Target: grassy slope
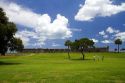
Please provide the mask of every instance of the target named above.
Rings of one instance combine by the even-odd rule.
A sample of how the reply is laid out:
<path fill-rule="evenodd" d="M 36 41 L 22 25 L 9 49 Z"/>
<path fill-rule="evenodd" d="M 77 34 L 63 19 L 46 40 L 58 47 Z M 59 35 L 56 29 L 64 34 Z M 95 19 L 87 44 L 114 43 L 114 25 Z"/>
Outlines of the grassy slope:
<path fill-rule="evenodd" d="M 125 53 L 119 53 L 121 54 L 115 53 L 86 53 L 86 60 L 81 60 L 78 58 L 82 57 L 81 54 L 77 53 L 72 53 L 71 56 L 72 59 L 70 60 L 67 59 L 67 54 L 65 53 L 42 53 L 40 54 L 27 54 L 27 56 L 10 56 L 0 57 L 0 83 L 43 83 L 86 83 L 125 83 Z M 94 61 L 92 60 L 94 55 L 104 55 L 105 57 L 104 61 Z"/>

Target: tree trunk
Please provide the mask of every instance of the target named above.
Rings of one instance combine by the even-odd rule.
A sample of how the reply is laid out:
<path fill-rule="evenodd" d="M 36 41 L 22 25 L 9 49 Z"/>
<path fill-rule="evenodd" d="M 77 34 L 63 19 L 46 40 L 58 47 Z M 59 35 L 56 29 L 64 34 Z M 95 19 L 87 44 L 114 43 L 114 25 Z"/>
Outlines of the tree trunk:
<path fill-rule="evenodd" d="M 0 54 L 3 56 L 5 56 L 5 54 L 7 51 L 8 50 L 4 47 L 5 48 L 1 49 Z"/>
<path fill-rule="evenodd" d="M 118 45 L 118 54 L 119 52 L 119 43 Z"/>
<path fill-rule="evenodd" d="M 2 52 L 1 55 L 4 56 L 5 56 L 5 52 Z"/>
<path fill-rule="evenodd" d="M 70 56 L 69 52 L 70 50 L 68 45 L 68 57 L 70 60 Z"/>
<path fill-rule="evenodd" d="M 82 49 L 81 52 L 81 53 L 83 57 L 83 61 L 85 58 L 85 56 Z"/>
<path fill-rule="evenodd" d="M 84 54 L 82 51 L 83 61 L 85 59 Z"/>

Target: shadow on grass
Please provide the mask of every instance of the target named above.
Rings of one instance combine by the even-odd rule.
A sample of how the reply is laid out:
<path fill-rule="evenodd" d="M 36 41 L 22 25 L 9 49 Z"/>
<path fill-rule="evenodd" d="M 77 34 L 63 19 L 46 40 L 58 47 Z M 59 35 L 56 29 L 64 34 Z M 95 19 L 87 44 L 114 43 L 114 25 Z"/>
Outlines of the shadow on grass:
<path fill-rule="evenodd" d="M 84 59 L 84 60 L 81 58 L 77 59 L 72 59 L 70 60 L 79 61 L 93 61 L 93 59 Z"/>
<path fill-rule="evenodd" d="M 0 61 L 0 65 L 18 65 L 22 63 L 16 63 L 8 62 L 4 62 Z"/>

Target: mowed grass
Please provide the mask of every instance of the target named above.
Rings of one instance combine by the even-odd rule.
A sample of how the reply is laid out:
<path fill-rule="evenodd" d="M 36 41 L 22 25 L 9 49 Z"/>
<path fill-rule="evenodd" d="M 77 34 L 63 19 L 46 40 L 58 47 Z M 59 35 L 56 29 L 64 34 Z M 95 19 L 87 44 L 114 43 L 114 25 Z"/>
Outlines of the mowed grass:
<path fill-rule="evenodd" d="M 86 53 L 85 56 L 85 60 L 80 59 L 82 58 L 82 57 L 80 53 L 71 53 L 71 59 L 69 60 L 67 56 L 67 53 L 28 53 L 26 54 L 14 56 L 0 56 L 0 83 L 125 83 L 125 53 Z M 104 61 L 94 61 L 92 57 L 96 55 L 99 56 L 104 56 Z"/>

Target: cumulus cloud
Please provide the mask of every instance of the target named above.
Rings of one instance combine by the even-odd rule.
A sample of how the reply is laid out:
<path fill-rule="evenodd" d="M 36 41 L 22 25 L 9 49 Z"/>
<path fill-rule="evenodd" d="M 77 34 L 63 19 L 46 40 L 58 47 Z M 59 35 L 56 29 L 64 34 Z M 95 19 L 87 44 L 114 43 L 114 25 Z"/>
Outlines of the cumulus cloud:
<path fill-rule="evenodd" d="M 102 31 L 100 31 L 99 34 L 100 35 L 104 38 L 108 38 L 109 37 L 104 30 Z"/>
<path fill-rule="evenodd" d="M 56 47 L 60 46 L 60 44 L 54 43 L 52 43 L 53 48 L 54 47 Z"/>
<path fill-rule="evenodd" d="M 118 33 L 119 31 L 120 30 L 116 30 L 111 27 L 109 27 L 105 30 L 109 33 Z"/>
<path fill-rule="evenodd" d="M 107 29 L 99 32 L 99 36 L 100 35 L 104 38 L 109 38 L 110 36 L 110 35 L 119 33 L 120 31 L 115 29 L 111 27 L 108 27 Z M 112 35 L 112 37 L 113 37 L 113 36 Z"/>
<path fill-rule="evenodd" d="M 104 35 L 103 38 L 108 38 L 109 36 L 108 35 Z"/>
<path fill-rule="evenodd" d="M 116 39 L 119 38 L 124 42 L 125 42 L 125 32 L 120 32 L 114 35 L 116 38 Z"/>
<path fill-rule="evenodd" d="M 108 40 L 104 40 L 100 42 L 103 43 L 113 43 L 114 40 L 118 38 L 122 40 L 124 43 L 125 41 L 125 32 L 120 32 L 120 30 L 117 30 L 111 27 L 108 27 L 107 29 L 100 32 L 98 33 L 104 38 L 110 38 Z M 113 40 L 113 41 L 112 42 L 112 40 Z"/>
<path fill-rule="evenodd" d="M 75 16 L 75 20 L 82 21 L 90 21 L 94 19 L 96 17 L 104 17 L 114 15 L 119 13 L 125 11 L 125 3 L 121 3 L 120 5 L 115 5 L 113 4 L 113 0 L 85 0 L 85 4 L 84 5 L 80 5 L 80 9 L 79 9 L 77 14 Z"/>
<path fill-rule="evenodd" d="M 100 35 L 105 35 L 105 32 L 104 31 L 100 31 L 99 34 Z"/>
<path fill-rule="evenodd" d="M 30 41 L 30 37 L 34 36 L 34 32 L 30 32 L 25 30 L 26 31 L 21 31 L 16 34 L 15 37 L 18 37 L 22 39 L 24 45 L 28 46 Z"/>
<path fill-rule="evenodd" d="M 91 40 L 94 40 L 92 41 L 96 43 L 100 42 L 96 39 L 92 38 Z"/>
<path fill-rule="evenodd" d="M 104 41 L 100 41 L 105 44 L 112 43 L 112 41 L 110 40 L 102 40 Z"/>
<path fill-rule="evenodd" d="M 6 13 L 7 17 L 9 18 L 9 20 L 17 24 L 22 25 L 31 29 L 29 31 L 27 30 L 19 31 L 16 35 L 16 36 L 21 38 L 23 41 L 26 47 L 28 45 L 31 40 L 32 42 L 32 39 L 35 39 L 37 43 L 35 44 L 41 45 L 39 44 L 43 45 L 46 40 L 49 39 L 63 39 L 67 38 L 72 37 L 72 33 L 70 29 L 68 20 L 67 18 L 59 14 L 57 14 L 56 19 L 52 21 L 50 16 L 48 14 L 44 14 L 42 15 L 34 12 L 30 9 L 17 4 L 13 2 L 8 2 L 7 0 L 5 1 L 6 0 L 1 0 L 0 3 L 0 7 L 2 7 Z"/>

